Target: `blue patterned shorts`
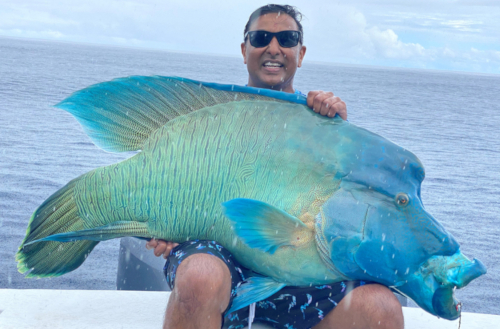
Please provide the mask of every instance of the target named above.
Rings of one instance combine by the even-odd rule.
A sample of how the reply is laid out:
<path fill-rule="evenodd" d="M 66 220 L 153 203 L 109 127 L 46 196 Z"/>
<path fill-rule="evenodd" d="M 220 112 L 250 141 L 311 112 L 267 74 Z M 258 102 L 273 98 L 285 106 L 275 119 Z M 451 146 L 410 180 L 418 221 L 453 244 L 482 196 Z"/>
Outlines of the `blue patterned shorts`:
<path fill-rule="evenodd" d="M 285 287 L 278 292 L 263 300 L 256 303 L 254 322 L 264 323 L 275 328 L 298 329 L 310 328 L 318 324 L 341 300 L 346 294 L 356 287 L 364 285 L 364 281 L 346 281 L 327 285 L 304 287 L 295 287 L 289 286 Z M 228 309 L 229 309 L 235 296 L 236 288 L 247 278 L 251 276 L 262 276 L 240 265 L 225 248 L 214 241 L 200 241 L 189 241 L 179 245 L 171 251 L 164 268 L 164 272 L 169 285 L 172 290 L 175 284 L 176 271 L 181 262 L 189 256 L 200 253 L 213 255 L 225 262 L 229 269 L 232 279 L 232 291 Z M 243 328 L 248 326 L 249 306 L 223 316 L 222 328 L 234 329 Z"/>

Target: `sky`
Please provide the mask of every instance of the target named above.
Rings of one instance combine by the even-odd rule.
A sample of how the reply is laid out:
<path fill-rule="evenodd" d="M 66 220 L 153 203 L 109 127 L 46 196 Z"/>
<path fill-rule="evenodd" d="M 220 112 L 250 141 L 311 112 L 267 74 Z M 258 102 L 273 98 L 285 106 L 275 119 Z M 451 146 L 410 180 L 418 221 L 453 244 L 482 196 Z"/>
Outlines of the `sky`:
<path fill-rule="evenodd" d="M 500 0 L 354 0 L 348 1 L 326 0 L 299 0 L 287 3 L 296 6 L 303 13 L 304 43 L 307 47 L 306 60 L 321 62 L 474 72 L 481 73 L 500 74 Z M 243 38 L 243 29 L 252 11 L 270 2 L 241 0 L 128 0 L 43 1 L 37 0 L 0 0 L 0 36 L 98 44 L 234 56 L 240 56 L 240 44 Z"/>

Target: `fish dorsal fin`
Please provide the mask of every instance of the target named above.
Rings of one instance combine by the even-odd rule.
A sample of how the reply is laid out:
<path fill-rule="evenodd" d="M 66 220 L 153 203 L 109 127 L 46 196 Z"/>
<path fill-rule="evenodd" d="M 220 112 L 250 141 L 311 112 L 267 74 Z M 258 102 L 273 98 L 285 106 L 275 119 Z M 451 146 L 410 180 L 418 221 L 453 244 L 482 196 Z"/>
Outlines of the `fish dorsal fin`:
<path fill-rule="evenodd" d="M 264 89 L 202 82 L 178 77 L 144 76 L 133 76 L 96 84 L 76 92 L 56 105 L 57 108 L 63 109 L 75 116 L 94 143 L 106 151 L 118 152 L 140 150 L 149 136 L 156 130 L 177 117 L 185 115 L 203 108 L 230 102 L 252 100 L 260 100 L 306 104 L 305 96 Z"/>

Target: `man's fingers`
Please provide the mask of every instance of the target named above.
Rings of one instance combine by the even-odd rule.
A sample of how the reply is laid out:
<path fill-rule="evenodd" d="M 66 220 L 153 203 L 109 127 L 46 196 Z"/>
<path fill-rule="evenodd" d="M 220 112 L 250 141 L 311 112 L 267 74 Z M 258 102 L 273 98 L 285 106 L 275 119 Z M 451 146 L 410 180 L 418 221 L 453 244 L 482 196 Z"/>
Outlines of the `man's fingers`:
<path fill-rule="evenodd" d="M 314 111 L 323 115 L 326 115 L 328 112 L 327 103 L 328 105 L 328 99 L 334 97 L 334 94 L 330 92 L 320 92 L 314 97 L 313 108 Z"/>
<path fill-rule="evenodd" d="M 170 253 L 170 251 L 174 248 L 180 244 L 172 242 L 171 242 L 163 240 L 151 239 L 146 243 L 146 247 L 148 250 L 153 249 L 154 249 L 154 255 L 158 257 L 162 255 L 166 259 Z"/>
<path fill-rule="evenodd" d="M 342 103 L 338 104 L 337 114 L 344 120 L 347 120 L 347 113 L 346 104 L 344 102 L 340 102 Z"/>
<path fill-rule="evenodd" d="M 179 243 L 167 242 L 169 241 L 160 240 L 157 248 L 155 248 L 155 256 L 158 256 L 163 255 L 163 259 L 164 257 L 166 259 L 169 255 L 172 249 L 179 245 L 177 244 Z"/>
<path fill-rule="evenodd" d="M 149 249 L 154 249 L 157 245 L 158 244 L 158 240 L 157 240 L 153 238 L 154 239 L 149 240 L 146 244 L 146 249 L 151 250 Z"/>
<path fill-rule="evenodd" d="M 330 117 L 334 117 L 337 113 L 342 119 L 347 120 L 347 112 L 346 105 L 340 98 L 335 96 L 332 92 L 316 91 L 312 91 L 308 93 L 307 100 L 307 105 L 313 109 L 313 111 L 322 115 Z"/>
<path fill-rule="evenodd" d="M 167 242 L 166 249 L 163 253 L 163 258 L 166 259 L 169 255 L 172 249 L 173 249 L 180 244 L 177 243 L 169 242 Z"/>
<path fill-rule="evenodd" d="M 334 117 L 337 113 L 343 120 L 347 120 L 347 113 L 346 104 L 337 97 L 335 97 L 329 101 L 328 111 L 327 109 L 326 114 L 329 117 Z"/>
<path fill-rule="evenodd" d="M 333 93 L 329 93 L 326 98 L 322 99 L 320 105 L 318 105 L 320 108 L 319 113 L 322 115 L 326 115 L 330 112 L 334 110 L 336 110 L 335 104 L 340 101 L 340 98 L 338 97 L 333 96 Z"/>
<path fill-rule="evenodd" d="M 337 100 L 339 98 L 337 97 L 331 97 L 327 98 L 322 101 L 319 113 L 324 116 L 335 109 L 333 106 Z"/>
<path fill-rule="evenodd" d="M 321 91 L 311 91 L 308 93 L 307 100 L 307 106 L 313 109 L 314 111 L 314 100 L 317 95 L 323 92 Z M 316 110 L 315 112 L 317 112 Z"/>
<path fill-rule="evenodd" d="M 158 244 L 154 249 L 154 255 L 158 257 L 165 253 L 165 252 L 167 248 L 167 242 L 159 239 Z"/>

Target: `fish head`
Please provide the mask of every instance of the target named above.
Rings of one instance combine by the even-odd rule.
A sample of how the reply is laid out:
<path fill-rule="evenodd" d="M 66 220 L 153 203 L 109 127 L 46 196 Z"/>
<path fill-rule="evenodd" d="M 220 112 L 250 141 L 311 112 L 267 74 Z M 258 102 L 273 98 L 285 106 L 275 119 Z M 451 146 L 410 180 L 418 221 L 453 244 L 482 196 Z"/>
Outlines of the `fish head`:
<path fill-rule="evenodd" d="M 453 295 L 454 290 L 465 286 L 474 279 L 486 273 L 486 268 L 479 260 L 470 260 L 462 254 L 458 243 L 452 235 L 429 213 L 425 209 L 420 196 L 421 184 L 424 178 L 424 169 L 417 157 L 410 152 L 396 145 L 386 141 L 380 150 L 379 143 L 374 144 L 355 145 L 363 150 L 349 156 L 358 156 L 358 161 L 344 162 L 340 175 L 340 187 L 323 205 L 316 221 L 320 249 L 329 254 L 331 261 L 335 268 L 349 278 L 376 282 L 391 287 L 415 301 L 421 307 L 432 314 L 448 319 L 456 319 L 460 313 L 460 305 Z"/>

